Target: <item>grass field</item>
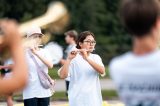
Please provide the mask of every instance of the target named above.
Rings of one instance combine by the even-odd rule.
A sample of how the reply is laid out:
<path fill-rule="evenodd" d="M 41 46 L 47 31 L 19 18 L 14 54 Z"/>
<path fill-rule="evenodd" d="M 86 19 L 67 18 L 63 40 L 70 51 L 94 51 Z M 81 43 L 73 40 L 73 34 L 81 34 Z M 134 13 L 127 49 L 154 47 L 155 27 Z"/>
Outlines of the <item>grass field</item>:
<path fill-rule="evenodd" d="M 103 100 L 113 100 L 118 99 L 118 97 L 116 91 L 112 90 L 103 90 L 102 93 Z M 55 92 L 55 94 L 51 97 L 51 101 L 67 101 L 68 100 L 66 95 L 65 92 Z M 13 99 L 16 101 L 22 101 L 22 94 L 20 93 L 15 93 Z M 0 101 L 4 101 L 4 96 L 0 96 Z"/>
<path fill-rule="evenodd" d="M 116 91 L 112 90 L 103 90 L 102 93 L 103 100 L 113 100 L 118 98 Z M 59 100 L 63 100 L 61 101 L 66 100 L 64 101 L 68 100 L 66 95 L 65 92 L 56 92 L 51 98 L 51 100 L 55 101 Z"/>
<path fill-rule="evenodd" d="M 55 67 L 49 71 L 49 75 L 53 78 L 58 80 L 59 79 L 60 79 L 57 73 L 57 72 L 60 67 L 57 66 Z M 107 78 L 109 78 L 109 73 L 107 65 L 105 69 L 106 69 L 106 75 L 103 77 L 100 76 L 100 78 L 104 78 L 102 79 Z"/>

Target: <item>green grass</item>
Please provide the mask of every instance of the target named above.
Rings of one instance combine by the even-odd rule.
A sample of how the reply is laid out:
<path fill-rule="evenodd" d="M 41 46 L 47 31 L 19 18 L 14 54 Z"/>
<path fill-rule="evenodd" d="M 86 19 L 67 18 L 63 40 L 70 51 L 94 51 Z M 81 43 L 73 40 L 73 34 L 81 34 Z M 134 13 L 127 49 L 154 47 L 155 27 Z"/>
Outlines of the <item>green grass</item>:
<path fill-rule="evenodd" d="M 51 78 L 56 79 L 60 79 L 60 78 L 57 73 L 57 72 L 60 67 L 54 67 L 54 68 L 49 70 L 49 76 L 50 74 Z"/>
<path fill-rule="evenodd" d="M 59 101 L 59 100 L 63 101 L 67 101 L 68 99 L 68 97 L 67 97 L 65 92 L 55 92 L 55 94 L 51 97 L 51 101 Z"/>
<path fill-rule="evenodd" d="M 119 98 L 118 97 L 118 95 L 116 91 L 114 90 L 102 90 L 102 94 L 103 100 L 111 100 Z"/>
<path fill-rule="evenodd" d="M 103 100 L 111 100 L 119 98 L 118 97 L 117 92 L 114 90 L 103 90 L 102 93 Z M 52 101 L 60 100 L 64 101 L 65 99 L 65 101 L 69 99 L 67 97 L 65 93 L 66 92 L 56 92 L 51 98 Z"/>
<path fill-rule="evenodd" d="M 118 98 L 117 94 L 115 90 L 102 90 L 102 94 L 103 100 L 110 100 L 117 99 Z M 67 101 L 68 99 L 65 93 L 66 92 L 55 92 L 55 94 L 51 97 L 51 101 Z M 15 99 L 13 100 L 19 101 L 23 101 L 22 98 L 22 94 L 20 93 L 15 93 L 13 98 Z M 5 101 L 4 96 L 0 96 L 0 101 L 4 101 L 4 99 Z"/>
<path fill-rule="evenodd" d="M 51 78 L 56 79 L 60 79 L 60 78 L 57 73 L 57 72 L 60 67 L 54 67 L 54 68 L 49 70 L 49 76 L 50 74 Z M 100 76 L 100 79 L 110 78 L 109 75 L 108 67 L 106 66 L 105 70 L 106 68 L 106 75 L 103 77 Z"/>

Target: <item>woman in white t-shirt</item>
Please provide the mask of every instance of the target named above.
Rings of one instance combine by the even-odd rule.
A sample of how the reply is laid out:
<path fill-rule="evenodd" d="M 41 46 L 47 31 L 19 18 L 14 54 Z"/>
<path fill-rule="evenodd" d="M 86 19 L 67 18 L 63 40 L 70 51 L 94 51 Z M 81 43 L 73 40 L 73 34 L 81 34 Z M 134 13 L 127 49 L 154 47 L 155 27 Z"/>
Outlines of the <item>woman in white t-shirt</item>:
<path fill-rule="evenodd" d="M 95 39 L 94 34 L 88 31 L 83 31 L 85 32 L 80 33 L 77 44 L 77 50 L 70 53 L 65 63 L 61 69 L 60 68 L 59 73 L 61 78 L 66 78 L 69 74 L 70 78 L 70 82 L 68 94 L 69 102 L 69 106 L 102 106 L 102 99 L 100 83 L 99 78 L 99 74 L 103 74 L 105 73 L 105 69 L 101 59 L 99 55 L 90 53 L 94 50 L 96 42 Z"/>
<path fill-rule="evenodd" d="M 40 82 L 37 71 L 39 68 L 36 63 L 38 63 L 38 64 L 41 68 L 41 69 L 47 73 L 48 73 L 48 68 L 52 68 L 53 66 L 53 64 L 49 55 L 46 51 L 47 50 L 38 47 L 38 45 L 40 45 L 43 34 L 41 33 L 41 29 L 38 27 L 33 27 L 27 31 L 27 38 L 34 41 L 34 45 L 33 43 L 30 48 L 27 48 L 26 52 L 26 56 L 28 64 L 29 74 L 28 82 L 26 87 L 23 91 L 24 106 L 49 106 L 49 104 L 51 93 L 50 89 L 47 89 L 43 88 Z M 36 62 L 35 61 L 36 59 Z"/>

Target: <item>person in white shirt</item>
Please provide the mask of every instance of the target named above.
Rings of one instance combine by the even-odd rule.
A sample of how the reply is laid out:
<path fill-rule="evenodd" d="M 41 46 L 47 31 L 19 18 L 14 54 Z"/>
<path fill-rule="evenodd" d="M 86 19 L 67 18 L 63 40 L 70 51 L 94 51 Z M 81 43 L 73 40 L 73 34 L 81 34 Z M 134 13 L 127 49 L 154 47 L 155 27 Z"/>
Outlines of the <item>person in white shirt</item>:
<path fill-rule="evenodd" d="M 59 73 L 61 78 L 66 78 L 69 74 L 70 78 L 70 82 L 68 94 L 69 102 L 69 106 L 102 106 L 102 101 L 101 88 L 99 78 L 99 74 L 103 74 L 105 73 L 105 69 L 101 59 L 99 55 L 90 53 L 94 50 L 96 42 L 95 39 L 94 34 L 89 31 L 85 31 L 81 33 L 80 34 L 77 41 L 77 50 L 71 52 L 68 57 L 64 65 L 60 68 Z"/>
<path fill-rule="evenodd" d="M 49 106 L 49 104 L 51 93 L 50 89 L 44 89 L 40 82 L 37 71 L 38 69 L 38 67 L 33 59 L 33 57 L 31 57 L 31 55 L 34 56 L 34 57 L 41 68 L 47 73 L 48 73 L 48 68 L 52 68 L 53 66 L 52 61 L 48 53 L 45 49 L 39 48 L 39 44 L 41 43 L 41 39 L 43 35 L 41 32 L 41 29 L 38 27 L 31 27 L 27 32 L 27 38 L 34 41 L 34 44 L 30 47 L 26 49 L 26 56 L 28 64 L 29 72 L 28 71 L 29 75 L 28 82 L 26 87 L 23 91 L 24 106 Z"/>
<path fill-rule="evenodd" d="M 158 0 L 123 0 L 120 11 L 121 17 L 124 25 L 133 38 L 133 44 L 132 51 L 126 53 L 120 56 L 116 57 L 111 61 L 109 66 L 110 74 L 117 88 L 119 96 L 126 106 L 160 106 L 160 51 L 158 48 L 158 44 L 160 35 L 160 4 Z"/>
<path fill-rule="evenodd" d="M 64 59 L 61 59 L 60 63 L 63 65 L 71 51 L 75 50 L 76 48 L 76 43 L 78 35 L 77 31 L 73 30 L 69 30 L 71 31 L 68 31 L 64 33 L 65 37 L 65 40 L 68 45 L 66 50 L 65 51 Z M 68 91 L 70 79 L 70 77 L 68 77 L 65 79 L 66 85 L 66 95 L 68 95 Z"/>

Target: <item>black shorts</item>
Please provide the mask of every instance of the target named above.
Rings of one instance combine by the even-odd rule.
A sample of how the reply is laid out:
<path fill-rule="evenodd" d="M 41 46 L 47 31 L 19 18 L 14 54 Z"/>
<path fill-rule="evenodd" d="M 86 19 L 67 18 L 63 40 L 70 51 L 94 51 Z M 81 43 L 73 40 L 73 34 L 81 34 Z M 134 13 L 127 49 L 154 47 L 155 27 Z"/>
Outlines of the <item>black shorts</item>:
<path fill-rule="evenodd" d="M 44 98 L 37 98 L 25 99 L 24 102 L 24 106 L 49 106 L 50 104 L 50 98 L 48 97 Z"/>

